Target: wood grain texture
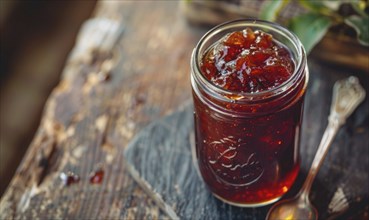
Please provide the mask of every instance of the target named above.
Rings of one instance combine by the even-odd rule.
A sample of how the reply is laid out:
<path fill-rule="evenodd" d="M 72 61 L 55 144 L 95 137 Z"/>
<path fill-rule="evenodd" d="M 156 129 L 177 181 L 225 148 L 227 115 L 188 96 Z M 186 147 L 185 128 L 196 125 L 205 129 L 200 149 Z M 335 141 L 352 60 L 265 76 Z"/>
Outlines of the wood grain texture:
<path fill-rule="evenodd" d="M 199 175 L 193 163 L 191 151 L 194 135 L 193 106 L 191 104 L 169 116 L 154 122 L 142 130 L 133 140 L 127 148 L 125 153 L 126 159 L 134 171 L 138 173 L 136 180 L 143 184 L 147 183 L 151 189 L 151 196 L 155 198 L 159 194 L 165 203 L 169 205 L 180 219 L 261 219 L 265 218 L 266 207 L 257 209 L 244 209 L 228 205 L 215 198 L 206 187 Z"/>
<path fill-rule="evenodd" d="M 151 189 L 151 196 L 155 198 L 156 194 L 160 195 L 164 202 L 171 206 L 174 211 L 181 219 L 264 219 L 270 206 L 255 208 L 238 208 L 226 204 L 213 197 L 197 174 L 196 169 L 192 162 L 191 147 L 191 136 L 193 136 L 193 106 L 190 105 L 160 120 L 155 121 L 141 131 L 133 140 L 125 151 L 126 159 L 132 167 L 134 176 L 138 182 L 147 183 Z M 336 217 L 343 219 L 359 219 L 361 213 L 364 218 L 367 213 L 369 198 L 369 175 L 367 171 L 369 164 L 369 156 L 368 142 L 369 138 L 368 109 L 369 99 L 364 102 L 348 120 L 337 136 L 319 173 L 314 183 L 311 194 L 311 200 L 318 210 L 320 219 L 325 219 Z M 310 82 L 305 101 L 305 111 L 300 150 L 302 165 L 300 174 L 292 189 L 284 198 L 292 197 L 302 185 L 327 123 L 332 93 L 333 84 L 337 80 L 349 76 L 345 71 L 338 71 L 313 61 L 309 62 L 310 72 Z M 368 76 L 360 79 L 365 86 L 368 93 Z"/>
<path fill-rule="evenodd" d="M 78 219 L 116 219 L 120 218 L 153 219 L 164 217 L 159 210 L 135 183 L 125 170 L 121 152 L 136 132 L 153 120 L 167 114 L 190 97 L 189 72 L 189 59 L 191 51 L 205 30 L 195 29 L 189 26 L 178 12 L 177 1 L 165 1 L 158 2 L 144 1 L 140 2 L 128 1 L 102 1 L 97 6 L 96 17 L 119 18 L 123 23 L 125 29 L 122 37 L 113 50 L 119 55 L 116 65 L 102 80 L 99 74 L 100 63 L 106 56 L 101 52 L 85 54 L 86 58 L 72 55 L 63 71 L 63 78 L 49 98 L 37 133 L 0 204 L 0 219 L 58 219 L 63 218 Z M 70 171 L 80 176 L 80 181 L 65 188 L 59 174 Z M 89 184 L 89 174 L 100 166 L 104 168 L 105 174 L 102 184 Z"/>
<path fill-rule="evenodd" d="M 206 30 L 189 26 L 178 11 L 178 1 L 102 1 L 97 7 L 96 17 L 104 17 L 122 20 L 124 27 L 124 34 L 114 48 L 116 63 L 112 70 L 101 75 L 100 71 L 104 61 L 114 55 L 105 51 L 90 52 L 81 57 L 72 54 L 64 70 L 62 79 L 49 98 L 38 131 L 10 185 L 0 202 L 0 219 L 161 219 L 167 217 L 133 180 L 126 170 L 123 151 L 135 135 L 149 123 L 172 112 L 191 97 L 189 78 L 189 62 L 192 49 Z M 332 82 L 348 73 L 336 72 L 336 68 L 328 67 L 324 64 L 314 64 L 315 77 L 320 83 L 311 82 L 310 90 L 314 97 L 309 105 L 313 107 L 306 112 L 308 118 L 318 118 L 305 122 L 307 138 L 301 148 L 314 153 L 323 130 L 316 122 L 328 114 Z M 348 124 L 346 135 L 341 140 L 345 147 L 346 153 L 367 161 L 366 151 L 359 152 L 345 146 L 367 144 L 367 134 L 368 110 L 367 106 L 359 110 L 363 116 L 356 116 Z M 338 180 L 341 174 L 339 168 L 332 166 L 319 174 L 317 183 L 313 186 L 313 190 L 322 187 L 334 187 L 329 182 Z M 355 174 L 351 171 L 357 168 L 348 157 L 344 158 L 327 157 L 327 162 L 342 163 L 347 167 L 346 173 Z M 80 181 L 66 188 L 60 175 L 72 171 L 79 176 Z M 104 177 L 101 184 L 89 184 L 90 173 L 100 168 L 104 169 Z M 311 162 L 313 154 L 309 153 L 304 160 L 305 166 Z M 362 213 L 362 208 L 358 205 L 355 213 Z M 314 199 L 325 195 L 313 194 Z M 344 180 L 350 184 L 350 176 Z M 319 209 L 324 209 L 327 204 L 323 204 Z M 367 77 L 365 82 L 368 89 Z"/>
<path fill-rule="evenodd" d="M 329 31 L 311 52 L 318 58 L 334 64 L 346 65 L 348 67 L 354 67 L 363 71 L 367 71 L 369 67 L 368 56 L 369 56 L 368 47 L 358 43 L 354 30 L 346 25 L 341 24 L 331 27 Z M 193 24 L 208 25 L 214 26 L 221 23 L 232 20 L 246 18 L 259 18 L 262 6 L 268 1 L 263 0 L 255 1 L 227 0 L 211 1 L 193 0 L 191 1 L 182 1 L 181 8 L 187 19 Z M 296 16 L 306 13 L 307 9 L 295 1 L 291 1 L 277 14 L 276 22 L 288 27 L 287 21 Z"/>

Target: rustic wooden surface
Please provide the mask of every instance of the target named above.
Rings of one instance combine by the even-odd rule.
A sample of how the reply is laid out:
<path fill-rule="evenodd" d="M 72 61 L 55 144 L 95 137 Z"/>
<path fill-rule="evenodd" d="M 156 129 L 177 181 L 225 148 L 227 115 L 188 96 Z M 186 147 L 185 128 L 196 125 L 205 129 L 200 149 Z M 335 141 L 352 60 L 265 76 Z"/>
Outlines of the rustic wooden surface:
<path fill-rule="evenodd" d="M 258 18 L 263 4 L 268 1 L 263 0 L 255 1 L 227 0 L 211 1 L 194 0 L 190 1 L 182 1 L 181 8 L 183 12 L 189 21 L 197 24 L 214 25 L 231 20 L 243 18 Z M 349 26 L 341 25 L 331 28 L 330 30 L 316 46 L 312 51 L 316 57 L 327 62 L 343 64 L 350 67 L 354 67 L 366 71 L 368 68 L 368 58 L 369 54 L 367 46 L 365 47 L 357 42 L 355 35 Z M 306 13 L 306 9 L 295 1 L 291 1 L 277 16 L 277 22 L 286 26 L 287 21 L 293 17 L 301 14 Z"/>
<path fill-rule="evenodd" d="M 59 219 L 63 218 L 76 219 L 154 219 L 167 217 L 142 189 L 137 184 L 128 173 L 122 153 L 135 134 L 151 122 L 174 111 L 191 97 L 189 79 L 189 64 L 190 54 L 194 46 L 207 29 L 188 25 L 178 9 L 178 2 L 174 1 L 153 2 L 149 1 L 103 1 L 97 7 L 96 16 L 117 19 L 123 22 L 124 28 L 123 35 L 114 48 L 114 53 L 93 53 L 88 57 L 72 56 L 66 65 L 61 82 L 54 90 L 47 103 L 39 129 L 8 189 L 1 199 L 0 208 L 0 219 Z M 71 171 L 79 176 L 79 181 L 66 187 L 60 175 Z M 90 184 L 90 174 L 100 169 L 105 172 L 101 184 Z M 111 57 L 115 65 L 113 69 L 102 74 L 100 72 L 103 60 Z M 308 146 L 315 146 L 323 130 L 312 128 L 312 138 L 308 142 Z M 324 104 L 316 106 L 316 112 L 327 112 L 330 96 L 322 96 Z M 357 119 L 358 123 L 368 122 L 367 106 L 362 120 Z M 317 77 L 339 78 L 343 75 L 322 75 Z M 320 64 L 315 68 L 321 68 L 321 74 L 326 71 L 324 64 Z M 368 75 L 361 71 L 356 74 L 363 76 Z M 361 207 L 356 213 L 365 213 Z M 307 157 L 306 161 L 311 161 L 312 157 Z M 335 72 L 333 68 L 328 71 Z M 361 133 L 365 138 L 366 133 Z"/>
<path fill-rule="evenodd" d="M 11 183 L 1 200 L 0 219 L 20 218 L 31 219 L 37 217 L 42 219 L 69 218 L 89 219 L 98 218 L 102 219 L 133 218 L 139 219 L 164 217 L 159 210 L 134 182 L 125 170 L 121 152 L 136 132 L 153 120 L 162 116 L 175 109 L 185 100 L 190 99 L 189 68 L 189 58 L 193 47 L 206 30 L 194 28 L 188 25 L 178 10 L 178 2 L 174 1 L 153 2 L 149 1 L 102 1 L 97 7 L 96 17 L 120 18 L 124 26 L 124 32 L 120 41 L 116 44 L 115 49 L 118 53 L 119 61 L 115 67 L 103 81 L 97 73 L 99 67 L 98 62 L 86 63 L 84 59 L 71 58 L 66 65 L 61 82 L 55 89 L 49 99 L 44 111 L 44 115 L 37 133 Z M 63 186 L 60 174 L 69 170 L 79 175 L 80 181 L 67 187 Z M 105 172 L 103 182 L 97 185 L 89 184 L 89 174 L 102 165 Z"/>
<path fill-rule="evenodd" d="M 192 161 L 191 147 L 194 147 L 194 137 L 193 105 L 189 104 L 176 111 L 175 113 L 153 122 L 137 134 L 125 150 L 125 159 L 132 166 L 128 166 L 133 177 L 146 189 L 149 195 L 161 204 L 160 199 L 155 195 L 160 195 L 164 203 L 172 209 L 180 219 L 264 219 L 271 205 L 258 208 L 240 208 L 228 205 L 213 197 L 197 173 Z M 362 219 L 368 218 L 369 200 L 369 175 L 367 171 L 369 164 L 369 150 L 368 145 L 369 135 L 368 110 L 369 98 L 359 107 L 340 130 L 334 141 L 326 159 L 314 183 L 310 196 L 312 203 L 317 207 L 319 214 L 319 219 Z M 300 149 L 300 153 L 302 160 L 300 173 L 294 185 L 284 198 L 293 197 L 302 185 L 326 125 L 330 106 L 333 85 L 336 80 L 345 78 L 352 74 L 345 70 L 337 70 L 320 64 L 314 60 L 309 60 L 310 82 L 305 99 L 305 108 Z M 364 75 L 360 79 L 367 89 L 369 76 Z"/>

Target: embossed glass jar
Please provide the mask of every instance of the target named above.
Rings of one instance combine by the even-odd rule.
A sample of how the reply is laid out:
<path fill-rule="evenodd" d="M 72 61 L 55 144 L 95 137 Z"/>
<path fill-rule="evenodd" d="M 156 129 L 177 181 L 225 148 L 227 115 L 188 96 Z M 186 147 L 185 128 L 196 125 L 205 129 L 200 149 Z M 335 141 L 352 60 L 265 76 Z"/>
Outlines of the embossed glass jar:
<path fill-rule="evenodd" d="M 308 71 L 305 51 L 298 38 L 288 30 L 277 24 L 258 20 L 239 20 L 217 26 L 204 35 L 197 45 L 193 52 L 191 60 L 191 82 L 193 94 L 194 108 L 196 150 L 197 162 L 203 180 L 214 195 L 225 202 L 238 206 L 249 207 L 261 206 L 274 202 L 287 192 L 295 180 L 300 168 L 299 143 L 303 109 L 304 96 L 308 80 Z M 228 33 L 244 30 L 246 28 L 263 31 L 272 35 L 274 39 L 288 48 L 295 66 L 294 71 L 290 78 L 280 85 L 269 90 L 253 93 L 229 91 L 215 85 L 202 74 L 200 67 L 203 54 L 219 40 Z"/>

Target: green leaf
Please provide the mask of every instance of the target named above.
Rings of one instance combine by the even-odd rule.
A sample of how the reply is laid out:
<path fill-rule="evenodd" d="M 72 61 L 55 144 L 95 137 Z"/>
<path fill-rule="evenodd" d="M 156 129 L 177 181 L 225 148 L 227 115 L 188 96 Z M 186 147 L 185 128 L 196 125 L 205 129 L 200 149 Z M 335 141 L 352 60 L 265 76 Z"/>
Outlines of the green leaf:
<path fill-rule="evenodd" d="M 310 10 L 311 11 L 318 12 L 323 9 L 326 8 L 326 7 L 322 1 L 315 1 L 299 0 L 299 3 L 304 7 Z"/>
<path fill-rule="evenodd" d="M 334 14 L 334 10 L 330 7 L 326 5 L 327 1 L 306 0 L 299 0 L 300 5 L 301 5 L 307 9 L 311 12 L 314 12 L 318 14 L 329 15 L 330 15 Z M 339 0 L 337 1 L 340 2 Z"/>
<path fill-rule="evenodd" d="M 355 29 L 359 43 L 365 46 L 369 46 L 369 18 L 367 17 L 360 17 L 356 15 L 352 15 L 344 20 L 346 24 L 350 26 Z"/>
<path fill-rule="evenodd" d="M 311 12 L 306 14 L 305 14 L 294 17 L 290 22 L 289 25 L 290 30 L 294 32 L 297 35 L 304 46 L 307 53 L 309 53 L 314 46 L 321 40 L 328 30 L 332 22 L 328 17 L 315 13 Z"/>
<path fill-rule="evenodd" d="M 264 20 L 273 21 L 275 21 L 277 17 L 277 16 L 284 7 L 288 4 L 289 0 L 276 0 L 272 1 L 265 1 L 265 2 L 262 6 L 261 11 L 259 17 Z"/>

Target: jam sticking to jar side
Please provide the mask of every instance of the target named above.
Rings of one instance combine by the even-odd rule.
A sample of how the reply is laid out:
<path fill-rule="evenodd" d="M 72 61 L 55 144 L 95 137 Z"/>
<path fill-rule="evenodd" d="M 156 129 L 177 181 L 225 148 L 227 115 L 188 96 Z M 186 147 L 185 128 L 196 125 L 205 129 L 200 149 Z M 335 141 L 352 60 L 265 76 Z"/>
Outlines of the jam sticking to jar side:
<path fill-rule="evenodd" d="M 194 91 L 196 153 L 201 174 L 206 184 L 215 195 L 226 202 L 242 206 L 256 206 L 269 203 L 276 200 L 286 193 L 296 179 L 300 167 L 299 148 L 299 141 L 303 104 L 303 99 L 306 86 L 305 79 L 302 83 L 294 87 L 290 87 L 286 94 L 272 100 L 249 105 L 236 100 L 229 103 L 219 101 L 207 94 Z M 226 35 L 205 51 L 200 62 L 201 74 L 211 83 L 224 90 L 247 95 L 252 95 L 273 90 L 287 81 L 292 77 L 295 71 L 295 63 L 290 50 L 274 39 L 273 36 L 262 31 L 247 28 Z M 214 103 L 228 111 L 236 112 L 231 116 L 222 113 L 222 110 L 214 111 Z M 250 113 L 247 117 L 238 115 L 237 112 L 241 114 Z M 206 102 L 214 102 L 210 104 Z"/>

